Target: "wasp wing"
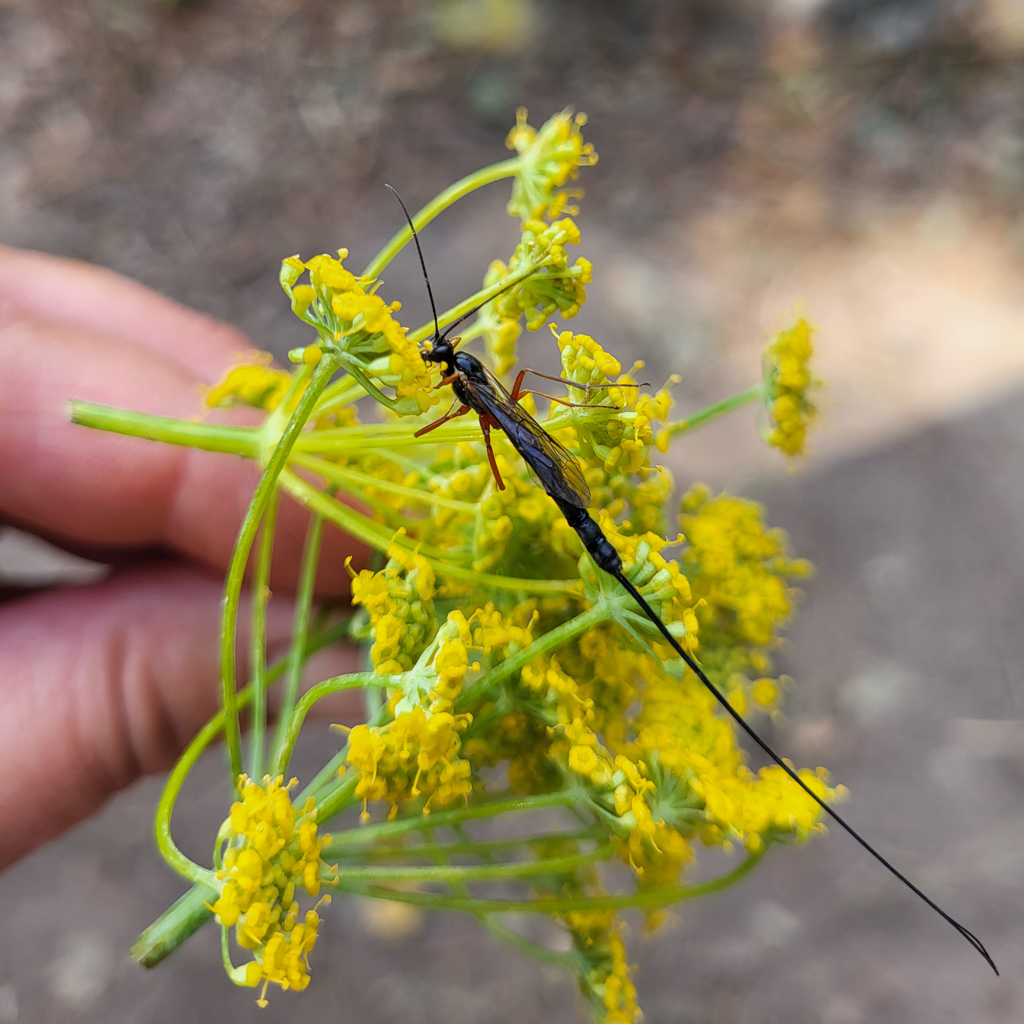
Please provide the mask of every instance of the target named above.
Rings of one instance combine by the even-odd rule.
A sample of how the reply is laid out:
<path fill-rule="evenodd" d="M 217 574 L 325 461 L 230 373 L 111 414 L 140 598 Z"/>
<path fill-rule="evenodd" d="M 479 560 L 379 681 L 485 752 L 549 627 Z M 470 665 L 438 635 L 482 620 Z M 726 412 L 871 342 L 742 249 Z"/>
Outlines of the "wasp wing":
<path fill-rule="evenodd" d="M 578 459 L 546 431 L 509 393 L 489 371 L 485 371 L 491 388 L 475 386 L 472 380 L 465 381 L 475 398 L 506 436 L 535 474 L 547 493 L 576 507 L 587 509 L 591 500 L 591 494 Z"/>

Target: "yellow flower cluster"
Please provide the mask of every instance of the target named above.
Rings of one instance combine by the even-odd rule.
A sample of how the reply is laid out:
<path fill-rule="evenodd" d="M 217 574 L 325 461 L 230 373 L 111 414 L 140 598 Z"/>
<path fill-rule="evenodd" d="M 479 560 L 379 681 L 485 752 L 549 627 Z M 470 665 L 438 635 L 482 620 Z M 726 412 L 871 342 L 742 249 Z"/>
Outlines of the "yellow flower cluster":
<path fill-rule="evenodd" d="M 636 1000 L 636 992 L 622 937 L 624 925 L 615 923 L 613 912 L 566 913 L 563 917 L 573 939 L 574 944 L 588 966 L 580 977 L 581 988 L 590 1001 L 594 1021 L 598 1024 L 635 1024 L 642 1015 Z"/>
<path fill-rule="evenodd" d="M 765 350 L 766 383 L 772 426 L 767 433 L 766 441 L 789 456 L 797 456 L 803 452 L 808 425 L 816 418 L 817 410 L 807 394 L 819 384 L 810 373 L 809 362 L 813 351 L 811 339 L 813 329 L 806 319 L 800 317 L 793 326 L 776 334 Z"/>
<path fill-rule="evenodd" d="M 506 268 L 497 260 L 491 267 L 502 277 L 514 275 L 540 263 L 540 269 L 525 281 L 494 300 L 494 310 L 502 321 L 517 320 L 525 314 L 527 330 L 536 331 L 556 312 L 565 319 L 574 317 L 586 299 L 585 285 L 591 282 L 592 264 L 582 256 L 570 267 L 565 245 L 580 243 L 580 233 L 573 220 L 566 217 L 548 224 L 536 218 L 523 223 L 521 239 Z"/>
<path fill-rule="evenodd" d="M 383 674 L 394 674 L 410 670 L 436 632 L 436 622 L 434 614 L 435 572 L 428 560 L 393 544 L 389 550 L 389 562 L 385 568 L 376 573 L 365 569 L 352 576 L 352 602 L 365 607 L 370 616 L 371 656 L 376 671 Z"/>
<path fill-rule="evenodd" d="M 569 109 L 551 117 L 539 131 L 528 125 L 526 108 L 518 108 L 516 125 L 507 135 L 506 146 L 518 152 L 520 166 L 514 182 L 512 196 L 508 205 L 509 214 L 525 220 L 556 216 L 566 208 L 571 195 L 566 191 L 559 191 L 566 182 L 577 178 L 579 168 L 594 165 L 598 158 L 592 144 L 584 142 L 581 131 L 587 120 L 582 112 L 573 117 Z"/>
<path fill-rule="evenodd" d="M 728 691 L 734 707 L 741 713 L 745 712 L 747 690 L 758 706 L 771 710 L 780 695 L 777 683 L 766 675 L 772 668 L 766 649 L 774 645 L 779 630 L 792 616 L 794 592 L 788 581 L 809 576 L 813 569 L 808 562 L 788 556 L 786 535 L 781 530 L 764 528 L 763 509 L 755 502 L 726 495 L 712 497 L 705 487 L 694 487 L 682 498 L 680 524 L 688 541 L 682 557 L 696 597 L 702 602 L 696 613 L 700 623 L 706 671 Z"/>
<path fill-rule="evenodd" d="M 428 715 L 421 706 L 399 715 L 390 724 L 381 727 L 357 726 L 350 732 L 347 763 L 361 773 L 355 794 L 364 801 L 364 817 L 369 817 L 365 807 L 367 801 L 384 800 L 391 805 L 390 817 L 397 815 L 399 805 L 418 798 L 424 798 L 423 811 L 427 814 L 432 804 L 443 808 L 472 793 L 470 762 L 458 756 L 461 743 L 460 734 L 468 725 L 472 716 L 439 712 Z"/>
<path fill-rule="evenodd" d="M 480 528 L 474 539 L 474 571 L 491 571 L 504 570 L 510 574 L 521 572 L 524 552 L 543 548 L 558 557 L 551 567 L 569 569 L 578 557 L 576 538 L 551 500 L 547 497 L 534 479 L 525 477 L 523 464 L 516 454 L 510 453 L 515 462 L 510 462 L 501 449 L 511 449 L 507 442 L 499 437 L 496 441 L 498 462 L 506 487 L 500 491 L 495 488 L 479 505 Z M 485 462 L 483 469 L 489 473 Z"/>
<path fill-rule="evenodd" d="M 337 259 L 324 253 L 304 262 L 297 256 L 289 257 L 282 264 L 281 284 L 291 300 L 293 312 L 304 322 L 317 329 L 322 346 L 336 346 L 349 357 L 348 369 L 355 363 L 367 374 L 394 388 L 396 399 L 408 399 L 394 408 L 399 412 L 424 412 L 439 399 L 431 390 L 430 372 L 418 348 L 392 314 L 400 308 L 400 303 L 387 304 L 374 290 L 376 286 L 353 274 L 342 265 L 349 252 L 340 248 Z M 303 272 L 308 272 L 309 284 L 296 284 Z"/>
<path fill-rule="evenodd" d="M 288 792 L 297 779 L 284 786 L 282 776 L 265 779 L 263 787 L 243 776 L 239 779 L 240 800 L 233 804 L 222 832 L 228 844 L 217 877 L 224 885 L 212 909 L 221 925 L 234 928 L 237 944 L 255 954 L 240 976 L 243 984 L 253 987 L 275 983 L 286 989 L 302 990 L 309 984 L 309 956 L 317 940 L 319 918 L 315 908 L 307 911 L 300 923 L 296 890 L 300 887 L 315 898 L 321 886 L 321 850 L 331 840 L 329 835 L 318 837 L 312 797 L 301 812 L 294 806 Z"/>
<path fill-rule="evenodd" d="M 665 430 L 655 432 L 657 422 L 666 420 L 672 404 L 670 392 L 663 388 L 653 397 L 637 388 L 624 386 L 636 383 L 632 373 L 621 376 L 621 364 L 590 336 L 574 334 L 570 331 L 557 332 L 552 329 L 561 353 L 563 376 L 587 385 L 608 385 L 608 392 L 598 392 L 603 397 L 589 401 L 600 404 L 586 411 L 586 431 L 578 432 L 581 450 L 595 468 L 603 470 L 602 483 L 618 477 L 620 491 L 632 489 L 622 486 L 624 478 L 650 470 L 650 448 L 656 442 L 663 451 L 668 442 Z M 572 417 L 575 423 L 581 421 L 578 414 Z M 614 384 L 610 379 L 613 375 L 619 378 Z M 612 407 L 602 411 L 601 405 Z M 642 363 L 632 369 L 642 369 Z"/>
<path fill-rule="evenodd" d="M 765 841 L 784 835 L 803 839 L 820 818 L 821 808 L 776 765 L 754 775 L 745 765 L 729 721 L 716 713 L 717 704 L 713 696 L 691 676 L 686 685 L 654 671 L 645 687 L 641 709 L 636 718 L 636 741 L 628 747 L 636 755 L 658 762 L 652 802 L 661 820 L 679 830 L 684 838 L 695 833 L 707 845 L 740 841 L 750 850 L 760 849 Z M 835 795 L 821 775 L 802 770 L 800 777 L 825 800 Z"/>
<path fill-rule="evenodd" d="M 255 352 L 249 361 L 230 368 L 221 380 L 207 390 L 205 403 L 210 407 L 220 407 L 238 404 L 247 404 L 270 412 L 277 408 L 292 382 L 291 372 L 271 367 L 272 357 L 269 353 Z"/>

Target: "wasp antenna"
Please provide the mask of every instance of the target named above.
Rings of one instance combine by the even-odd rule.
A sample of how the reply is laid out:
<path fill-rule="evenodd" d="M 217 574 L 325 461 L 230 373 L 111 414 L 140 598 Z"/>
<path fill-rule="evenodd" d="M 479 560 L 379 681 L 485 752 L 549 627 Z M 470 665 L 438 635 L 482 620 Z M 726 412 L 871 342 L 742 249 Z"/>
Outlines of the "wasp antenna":
<path fill-rule="evenodd" d="M 440 336 L 442 339 L 447 338 L 448 334 L 467 319 L 479 311 L 483 306 L 492 301 L 505 292 L 519 284 L 527 278 L 532 271 L 531 271 L 510 282 L 488 299 L 478 305 L 462 315 L 446 327 L 444 334 Z"/>
<path fill-rule="evenodd" d="M 710 680 L 693 657 L 677 642 L 661 619 L 621 571 L 612 574 L 631 596 L 676 652 L 746 734 L 839 825 L 881 864 L 956 930 L 983 958 L 998 976 L 998 968 L 984 945 L 977 937 L 948 914 L 894 866 L 823 800 L 808 787 L 799 776 L 758 734 L 731 705 L 722 693 Z"/>
<path fill-rule="evenodd" d="M 385 183 L 385 187 L 395 195 L 402 208 L 410 228 L 420 261 L 435 325 L 435 339 L 440 337 L 437 312 L 423 254 L 417 232 L 411 216 L 398 191 L 389 184 Z"/>

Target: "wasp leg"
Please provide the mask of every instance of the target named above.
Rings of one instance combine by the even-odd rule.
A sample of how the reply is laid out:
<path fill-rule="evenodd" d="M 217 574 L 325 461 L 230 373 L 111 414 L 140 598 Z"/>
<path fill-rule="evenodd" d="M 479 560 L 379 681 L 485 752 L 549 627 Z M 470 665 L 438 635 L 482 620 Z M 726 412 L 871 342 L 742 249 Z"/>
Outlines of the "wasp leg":
<path fill-rule="evenodd" d="M 456 337 L 449 339 L 451 345 L 453 349 L 457 347 L 461 342 L 462 340 L 461 336 L 456 336 Z"/>
<path fill-rule="evenodd" d="M 452 383 L 458 378 L 459 374 L 455 373 L 443 378 L 435 387 L 434 391 Z"/>
<path fill-rule="evenodd" d="M 490 439 L 490 431 L 492 426 L 496 425 L 489 415 L 480 415 L 480 425 L 483 435 L 489 461 L 497 486 L 499 490 L 504 490 L 505 486 L 497 466 Z"/>
<path fill-rule="evenodd" d="M 606 389 L 612 387 L 637 387 L 650 386 L 645 384 L 633 384 L 629 383 L 617 384 L 612 383 L 596 385 L 592 384 L 585 384 L 565 378 L 552 376 L 529 369 L 523 369 L 518 375 L 512 391 L 512 396 L 515 401 L 522 394 L 531 393 L 520 391 L 523 379 L 528 372 L 545 379 L 563 383 L 574 388 L 587 391 Z M 540 392 L 532 392 L 538 394 Z"/>
<path fill-rule="evenodd" d="M 414 436 L 419 437 L 435 429 L 450 420 L 466 414 L 470 411 L 470 407 L 466 405 L 462 405 L 454 414 L 451 410 L 455 404 L 453 401 L 453 405 L 446 414 L 439 419 L 415 432 Z"/>
<path fill-rule="evenodd" d="M 519 393 L 517 398 L 532 394 L 545 398 L 551 401 L 567 407 L 594 409 L 609 409 L 618 410 L 620 407 L 612 405 L 607 405 L 580 403 L 575 403 L 540 392 L 528 389 Z"/>

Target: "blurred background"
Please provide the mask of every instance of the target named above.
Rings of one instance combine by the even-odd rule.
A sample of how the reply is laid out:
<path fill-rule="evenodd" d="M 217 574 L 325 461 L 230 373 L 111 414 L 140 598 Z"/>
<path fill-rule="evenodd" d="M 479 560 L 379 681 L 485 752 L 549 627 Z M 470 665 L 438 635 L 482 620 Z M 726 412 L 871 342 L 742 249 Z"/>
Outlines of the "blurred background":
<path fill-rule="evenodd" d="M 280 353 L 306 340 L 276 285 L 280 258 L 348 247 L 359 267 L 403 222 L 385 180 L 414 208 L 461 175 L 506 156 L 502 140 L 522 104 L 536 125 L 566 105 L 587 111 L 600 163 L 582 176 L 581 252 L 596 266 L 588 303 L 571 327 L 591 333 L 623 359 L 645 358 L 653 383 L 678 372 L 677 409 L 692 411 L 755 380 L 764 339 L 801 309 L 817 325 L 818 373 L 828 384 L 809 456 L 794 473 L 756 438 L 752 412 L 736 415 L 680 442 L 670 464 L 681 487 L 696 479 L 758 498 L 817 569 L 780 662 L 797 682 L 770 737 L 797 762 L 826 765 L 852 790 L 848 818 L 989 945 L 1004 973 L 996 980 L 963 942 L 841 833 L 775 854 L 735 891 L 684 907 L 671 929 L 647 941 L 638 921 L 630 939 L 647 1024 L 999 1022 L 1024 1019 L 1024 637 L 1018 624 L 1024 578 L 1024 0 L 191 0 L 0 0 L 0 241 L 99 262 L 244 329 L 256 346 Z M 151 848 L 150 825 L 159 779 L 125 792 L 98 817 L 0 876 L 0 1023 L 329 1020 L 495 1024 L 576 1020 L 573 981 L 494 945 L 470 920 L 382 913 L 340 900 L 328 915 L 307 993 L 275 995 L 265 1012 L 223 977 L 211 928 L 149 974 L 127 959 L 129 943 L 183 889 Z M 509 254 L 518 236 L 503 183 L 467 198 L 423 233 L 438 302 L 447 305 L 476 289 L 488 261 Z M 87 578 L 95 572 L 11 531 L 0 535 L 0 579 Z M 180 829 L 198 853 L 224 813 L 217 756 L 205 765 Z M 388 270 L 385 295 L 403 299 L 411 323 L 428 314 L 417 265 L 409 253 Z M 526 334 L 519 350 L 531 366 L 551 365 L 552 342 Z M 324 735 L 307 752 L 315 759 L 332 743 Z"/>

